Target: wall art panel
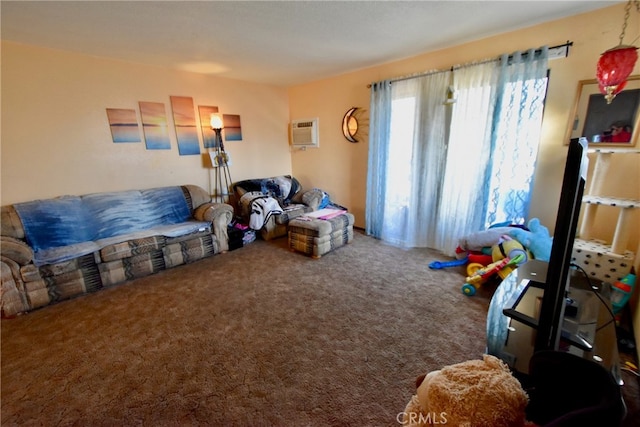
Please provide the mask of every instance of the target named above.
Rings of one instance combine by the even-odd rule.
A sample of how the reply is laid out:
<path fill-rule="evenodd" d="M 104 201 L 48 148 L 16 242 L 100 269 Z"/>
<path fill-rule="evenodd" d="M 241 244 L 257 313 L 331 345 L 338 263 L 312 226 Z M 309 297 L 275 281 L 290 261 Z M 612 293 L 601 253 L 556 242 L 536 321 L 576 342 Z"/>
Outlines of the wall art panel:
<path fill-rule="evenodd" d="M 170 150 L 171 148 L 167 125 L 166 111 L 164 103 L 152 102 L 139 102 L 141 116 L 145 140 L 146 148 L 150 150 Z"/>
<path fill-rule="evenodd" d="M 200 155 L 200 146 L 197 131 L 195 116 L 193 99 L 191 97 L 177 96 L 171 96 L 170 99 L 173 113 L 174 123 L 177 139 L 179 155 Z"/>

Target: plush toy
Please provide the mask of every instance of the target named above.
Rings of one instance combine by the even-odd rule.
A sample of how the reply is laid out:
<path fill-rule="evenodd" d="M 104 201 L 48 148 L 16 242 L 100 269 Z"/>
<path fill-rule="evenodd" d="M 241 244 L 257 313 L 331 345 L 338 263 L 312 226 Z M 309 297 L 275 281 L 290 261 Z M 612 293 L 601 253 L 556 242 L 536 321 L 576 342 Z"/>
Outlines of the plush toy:
<path fill-rule="evenodd" d="M 518 241 L 531 252 L 533 258 L 544 261 L 549 261 L 550 257 L 553 240 L 547 228 L 541 224 L 538 218 L 532 218 L 528 224 L 529 231 L 517 228 L 510 229 L 507 234 Z"/>
<path fill-rule="evenodd" d="M 521 263 L 525 262 L 532 257 L 531 256 L 530 252 L 517 240 L 508 235 L 503 235 L 499 242 L 492 247 L 492 263 L 506 258 L 514 259 L 519 255 L 523 256 Z"/>
<path fill-rule="evenodd" d="M 514 427 L 531 426 L 526 420 L 525 410 L 528 403 L 528 397 L 520 383 L 511 373 L 507 365 L 496 357 L 484 354 L 483 360 L 473 360 L 447 366 L 439 370 L 428 373 L 423 379 L 419 378 L 417 384 L 417 391 L 407 405 L 403 414 L 402 426 L 427 427 L 442 425 L 473 427 L 488 426 Z"/>
<path fill-rule="evenodd" d="M 508 234 L 512 229 L 512 227 L 503 226 L 499 227 L 496 227 L 470 234 L 459 239 L 459 249 L 462 251 L 480 251 L 486 247 L 491 247 L 497 243 L 503 235 Z"/>

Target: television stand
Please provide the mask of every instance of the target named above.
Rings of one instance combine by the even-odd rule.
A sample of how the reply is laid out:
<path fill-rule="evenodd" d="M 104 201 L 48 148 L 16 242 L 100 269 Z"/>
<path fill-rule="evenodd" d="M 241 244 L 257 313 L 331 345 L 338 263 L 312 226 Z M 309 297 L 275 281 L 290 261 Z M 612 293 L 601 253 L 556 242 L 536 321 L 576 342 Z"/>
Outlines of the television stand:
<path fill-rule="evenodd" d="M 487 352 L 505 361 L 515 372 L 526 375 L 529 373 L 529 362 L 534 352 L 540 307 L 545 288 L 546 275 L 548 263 L 536 260 L 532 260 L 521 265 L 502 281 L 492 298 L 487 319 Z M 615 324 L 609 311 L 604 304 L 609 304 L 609 287 L 593 291 L 589 282 L 579 270 L 570 269 L 569 284 L 565 297 L 565 307 L 560 342 L 558 350 L 574 354 L 580 357 L 594 361 L 603 366 L 620 382 L 619 360 Z M 595 293 L 599 293 L 602 300 Z"/>

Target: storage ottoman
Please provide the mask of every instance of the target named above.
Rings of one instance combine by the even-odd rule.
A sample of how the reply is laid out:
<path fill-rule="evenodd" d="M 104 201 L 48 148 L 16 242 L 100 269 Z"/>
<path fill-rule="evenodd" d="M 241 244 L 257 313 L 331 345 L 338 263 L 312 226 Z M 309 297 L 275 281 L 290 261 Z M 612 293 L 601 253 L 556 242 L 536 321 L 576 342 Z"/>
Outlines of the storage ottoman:
<path fill-rule="evenodd" d="M 353 239 L 353 230 L 354 216 L 350 213 L 346 212 L 330 219 L 319 219 L 306 216 L 299 217 L 294 219 L 289 222 L 288 237 L 290 249 L 318 258 L 327 253 L 352 241 Z"/>

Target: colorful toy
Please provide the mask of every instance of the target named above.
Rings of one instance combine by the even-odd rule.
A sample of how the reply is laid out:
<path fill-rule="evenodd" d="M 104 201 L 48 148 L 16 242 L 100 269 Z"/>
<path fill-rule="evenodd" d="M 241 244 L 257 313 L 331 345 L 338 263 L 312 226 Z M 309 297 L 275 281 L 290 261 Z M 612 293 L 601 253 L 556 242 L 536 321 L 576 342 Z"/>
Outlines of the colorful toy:
<path fill-rule="evenodd" d="M 633 274 L 628 274 L 621 280 L 617 281 L 613 284 L 611 288 L 612 292 L 611 297 L 611 301 L 614 314 L 618 314 L 622 310 L 629 300 L 633 292 L 636 276 Z"/>
<path fill-rule="evenodd" d="M 469 253 L 465 253 L 465 256 L 455 260 L 447 261 L 434 261 L 429 264 L 429 268 L 434 269 L 441 269 L 445 268 L 463 266 L 469 263 L 479 263 L 485 265 L 491 263 L 493 258 L 489 255 L 479 252 L 471 251 Z"/>
<path fill-rule="evenodd" d="M 429 268 L 434 269 L 440 269 L 465 265 L 468 261 L 468 257 L 466 257 L 462 259 L 458 259 L 450 261 L 434 261 L 429 264 Z"/>
<path fill-rule="evenodd" d="M 519 255 L 523 256 L 517 264 L 518 266 L 532 258 L 531 254 L 521 243 L 507 235 L 501 237 L 501 241 L 492 248 L 492 262 L 495 262 L 505 258 L 515 259 Z M 503 280 L 514 270 L 515 265 L 508 265 L 497 273 Z"/>
<path fill-rule="evenodd" d="M 511 229 L 503 226 L 493 228 L 483 231 L 471 234 L 459 240 L 459 245 L 455 250 L 457 260 L 449 261 L 434 261 L 429 264 L 429 268 L 438 269 L 461 266 L 470 263 L 478 263 L 485 265 L 492 262 L 491 248 L 504 237 L 505 233 Z"/>
<path fill-rule="evenodd" d="M 511 236 L 513 232 L 519 232 L 520 238 L 544 252 L 543 244 L 549 239 L 547 229 L 539 224 L 539 220 L 533 218 L 529 223 L 535 227 L 535 233 L 525 229 L 521 226 L 497 226 L 481 232 L 475 233 L 460 239 L 456 252 L 457 260 L 447 261 L 434 261 L 429 264 L 429 268 L 438 269 L 461 266 L 467 264 L 467 275 L 466 282 L 462 288 L 463 293 L 470 296 L 475 294 L 478 287 L 490 279 L 493 275 L 497 274 L 503 279 L 512 272 L 515 267 L 531 259 L 532 255 L 523 243 Z M 546 232 L 547 239 L 542 236 Z"/>
<path fill-rule="evenodd" d="M 504 240 L 512 230 L 523 228 L 521 225 L 510 225 L 506 223 L 494 225 L 485 230 L 469 234 L 459 239 L 459 244 L 455 251 L 457 259 L 466 259 L 470 263 L 479 263 L 485 265 L 497 260 L 492 258 L 492 248 L 497 244 Z"/>
<path fill-rule="evenodd" d="M 475 294 L 478 287 L 486 282 L 496 274 L 502 279 L 506 278 L 513 270 L 515 266 L 519 265 L 530 259 L 530 254 L 518 241 L 511 238 L 510 236 L 505 235 L 500 238 L 499 242 L 492 247 L 492 262 L 488 264 L 476 263 L 470 263 L 467 267 L 467 275 L 466 282 L 461 289 L 465 295 L 471 296 Z"/>
<path fill-rule="evenodd" d="M 482 284 L 488 281 L 491 277 L 507 267 L 513 267 L 525 261 L 525 255 L 521 254 L 517 254 L 515 258 L 504 258 L 488 265 L 485 267 L 479 264 L 472 263 L 468 265 L 467 270 L 468 277 L 466 278 L 466 282 L 462 287 L 462 292 L 466 295 L 471 296 L 475 295 L 477 288 Z"/>

